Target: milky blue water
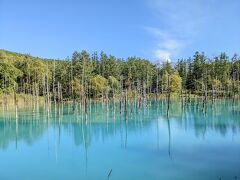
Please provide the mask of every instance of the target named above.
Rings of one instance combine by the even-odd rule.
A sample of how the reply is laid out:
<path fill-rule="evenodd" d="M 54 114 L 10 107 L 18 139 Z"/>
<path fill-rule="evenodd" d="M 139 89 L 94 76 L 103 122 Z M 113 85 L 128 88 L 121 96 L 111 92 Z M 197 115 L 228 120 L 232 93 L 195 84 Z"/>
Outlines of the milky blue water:
<path fill-rule="evenodd" d="M 57 180 L 74 179 L 98 180 L 102 179 L 121 180 L 134 180 L 184 179 L 210 180 L 229 179 L 240 179 L 240 103 L 228 101 L 218 100 L 213 105 L 209 103 L 205 114 L 200 106 L 192 103 L 182 106 L 181 102 L 171 101 L 170 117 L 166 117 L 166 101 L 153 102 L 143 109 L 129 108 L 127 113 L 120 114 L 119 109 L 114 113 L 112 106 L 92 105 L 87 116 L 83 116 L 70 105 L 62 105 L 58 108 L 52 107 L 48 113 L 43 107 L 35 108 L 19 108 L 16 120 L 15 110 L 1 110 L 0 115 L 0 180 Z"/>

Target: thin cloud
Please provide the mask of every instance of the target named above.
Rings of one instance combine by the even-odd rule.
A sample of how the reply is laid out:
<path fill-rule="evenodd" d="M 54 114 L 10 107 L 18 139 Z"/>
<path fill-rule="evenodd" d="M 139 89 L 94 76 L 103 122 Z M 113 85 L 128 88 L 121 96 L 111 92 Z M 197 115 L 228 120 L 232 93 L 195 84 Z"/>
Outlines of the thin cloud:
<path fill-rule="evenodd" d="M 158 49 L 154 51 L 154 54 L 157 59 L 158 57 L 158 60 L 163 61 L 169 61 L 167 62 L 171 61 L 171 52 L 167 50 L 159 49 Z"/>
<path fill-rule="evenodd" d="M 212 7 L 215 1 L 215 0 L 179 0 L 147 0 L 152 11 L 159 23 L 158 27 L 146 27 L 145 29 L 151 34 L 156 37 L 157 42 L 153 51 L 154 55 L 160 61 L 169 61 L 173 58 L 179 55 L 188 46 L 192 43 L 197 36 L 206 26 L 206 25 L 210 20 L 209 14 L 213 11 Z"/>
<path fill-rule="evenodd" d="M 186 42 L 183 41 L 179 39 L 175 38 L 170 34 L 159 29 L 151 27 L 145 27 L 146 30 L 156 38 L 158 43 L 154 46 L 156 46 L 153 51 L 153 53 L 155 57 L 159 61 L 171 61 L 173 57 L 177 55 L 185 46 Z"/>

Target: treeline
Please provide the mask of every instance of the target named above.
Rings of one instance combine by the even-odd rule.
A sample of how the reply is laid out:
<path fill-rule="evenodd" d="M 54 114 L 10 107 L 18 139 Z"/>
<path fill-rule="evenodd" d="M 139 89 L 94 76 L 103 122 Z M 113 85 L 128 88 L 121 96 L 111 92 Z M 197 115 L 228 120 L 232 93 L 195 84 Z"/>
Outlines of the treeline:
<path fill-rule="evenodd" d="M 175 63 L 166 62 L 155 64 L 146 59 L 132 57 L 125 59 L 117 58 L 114 56 L 105 54 L 104 52 L 90 54 L 86 51 L 78 52 L 74 52 L 71 58 L 63 60 L 43 59 L 24 54 L 20 54 L 2 50 L 0 50 L 0 94 L 21 93 L 36 96 L 44 96 L 48 102 L 54 101 L 57 102 L 64 100 L 79 100 L 83 101 L 90 98 L 101 98 L 103 99 L 114 98 L 112 99 L 125 98 L 126 92 L 128 97 L 146 98 L 153 97 L 159 97 L 167 92 L 183 95 L 195 94 L 196 95 L 210 96 L 214 98 L 221 97 L 238 97 L 240 93 L 240 58 L 236 55 L 230 58 L 225 52 L 213 58 L 208 58 L 202 53 L 196 52 L 192 58 L 186 59 L 180 59 Z"/>

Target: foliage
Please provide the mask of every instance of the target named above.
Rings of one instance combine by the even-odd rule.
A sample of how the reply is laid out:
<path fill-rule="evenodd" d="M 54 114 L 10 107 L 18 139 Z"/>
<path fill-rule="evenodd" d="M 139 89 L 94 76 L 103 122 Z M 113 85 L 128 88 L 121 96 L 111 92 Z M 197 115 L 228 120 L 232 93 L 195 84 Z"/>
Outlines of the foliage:
<path fill-rule="evenodd" d="M 120 92 L 120 83 L 115 77 L 111 76 L 110 75 L 108 79 L 109 85 L 111 88 L 111 92 L 117 94 L 121 93 Z"/>
<path fill-rule="evenodd" d="M 104 94 L 108 92 L 109 88 L 108 84 L 108 80 L 102 76 L 101 75 L 97 75 L 92 78 L 91 79 L 90 84 L 91 82 L 91 87 L 94 93 L 95 97 L 100 97 L 104 95 Z"/>
<path fill-rule="evenodd" d="M 23 73 L 13 65 L 9 63 L 4 62 L 0 62 L 0 88 L 8 92 L 12 91 L 16 82 L 17 78 L 17 77 L 21 77 Z"/>
<path fill-rule="evenodd" d="M 80 98 L 83 94 L 84 90 L 82 85 L 79 79 L 75 78 L 76 79 L 72 80 L 71 84 L 72 82 L 73 92 L 74 99 Z"/>
<path fill-rule="evenodd" d="M 0 50 L 0 92 L 9 93 L 15 89 L 18 93 L 29 94 L 39 92 L 40 96 L 48 94 L 52 96 L 57 92 L 61 92 L 64 98 L 102 97 L 106 96 L 110 97 L 121 93 L 121 91 L 136 95 L 143 95 L 157 93 L 163 93 L 167 91 L 168 87 L 168 78 L 170 78 L 170 86 L 171 92 L 179 93 L 182 89 L 193 92 L 200 92 L 204 90 L 224 91 L 225 94 L 236 93 L 240 94 L 240 59 L 236 54 L 231 58 L 224 53 L 210 59 L 206 57 L 204 53 L 196 52 L 192 58 L 179 60 L 175 63 L 166 62 L 155 64 L 148 60 L 136 57 L 130 57 L 125 60 L 102 52 L 98 55 L 97 51 L 90 55 L 87 51 L 74 52 L 71 58 L 64 60 L 43 59 L 26 54 L 21 54 L 3 50 Z"/>
<path fill-rule="evenodd" d="M 179 72 L 175 72 L 171 77 L 171 85 L 170 83 L 171 91 L 174 92 L 178 92 L 179 93 L 181 91 L 182 87 L 182 79 L 178 73 Z"/>

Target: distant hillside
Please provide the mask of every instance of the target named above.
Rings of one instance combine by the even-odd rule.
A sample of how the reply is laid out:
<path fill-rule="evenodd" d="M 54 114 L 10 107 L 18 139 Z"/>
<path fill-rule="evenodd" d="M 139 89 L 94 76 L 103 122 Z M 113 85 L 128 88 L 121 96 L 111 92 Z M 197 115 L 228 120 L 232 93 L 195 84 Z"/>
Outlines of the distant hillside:
<path fill-rule="evenodd" d="M 60 69 L 64 66 L 66 66 L 66 61 L 64 61 L 49 59 L 44 58 L 34 57 L 28 54 L 23 54 L 9 51 L 0 49 L 0 94 L 6 92 L 4 93 L 9 93 L 13 92 L 14 88 L 17 88 L 17 92 L 21 93 L 30 94 L 36 93 L 43 94 L 44 82 L 47 77 L 49 83 L 51 82 L 53 74 L 53 67 L 56 75 L 57 75 L 56 70 L 60 73 Z M 36 91 L 41 91 L 43 92 L 33 92 Z"/>
<path fill-rule="evenodd" d="M 28 54 L 23 54 L 10 51 L 6 50 L 0 49 L 0 60 L 11 61 L 16 62 L 14 61 L 19 61 L 30 60 L 28 59 L 33 60 L 47 60 L 51 61 L 54 59 L 43 58 L 35 57 Z"/>

